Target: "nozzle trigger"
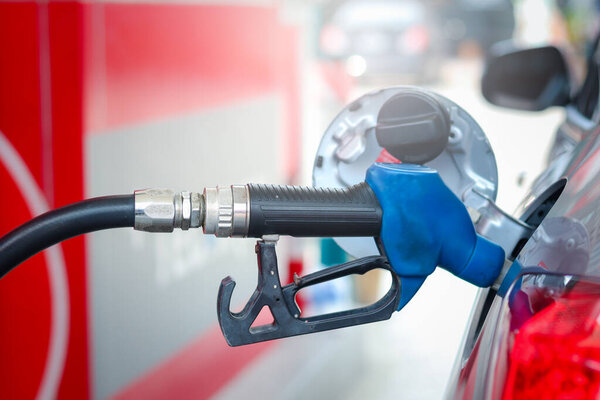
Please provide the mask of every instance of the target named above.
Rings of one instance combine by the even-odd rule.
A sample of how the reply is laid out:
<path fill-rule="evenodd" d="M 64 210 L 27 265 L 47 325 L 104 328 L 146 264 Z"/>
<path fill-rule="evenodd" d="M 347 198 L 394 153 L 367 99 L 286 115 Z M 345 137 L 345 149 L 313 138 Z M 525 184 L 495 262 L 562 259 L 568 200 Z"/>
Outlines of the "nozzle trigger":
<path fill-rule="evenodd" d="M 400 303 L 400 277 L 394 273 L 386 258 L 381 256 L 366 257 L 335 266 L 298 278 L 291 284 L 281 287 L 278 273 L 275 243 L 259 240 L 257 244 L 258 268 L 259 272 L 257 288 L 242 311 L 238 313 L 231 312 L 230 305 L 235 282 L 229 277 L 223 279 L 219 290 L 217 306 L 219 325 L 229 346 L 237 346 L 293 336 L 330 330 L 389 319 Z M 332 313 L 308 317 L 303 317 L 295 301 L 296 294 L 303 288 L 354 274 L 363 274 L 377 267 L 390 271 L 392 276 L 392 283 L 387 293 L 378 301 L 368 306 Z M 264 307 L 268 307 L 274 317 L 271 324 L 254 327 L 254 322 Z"/>

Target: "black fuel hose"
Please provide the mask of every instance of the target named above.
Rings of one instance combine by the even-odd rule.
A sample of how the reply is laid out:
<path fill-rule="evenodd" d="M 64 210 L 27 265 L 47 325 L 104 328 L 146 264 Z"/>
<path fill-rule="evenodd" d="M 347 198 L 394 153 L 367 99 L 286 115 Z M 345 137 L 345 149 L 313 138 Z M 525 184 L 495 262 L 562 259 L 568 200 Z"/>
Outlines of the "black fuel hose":
<path fill-rule="evenodd" d="M 70 238 L 90 232 L 108 229 L 134 226 L 134 195 L 116 195 L 89 199 L 75 203 L 44 213 L 13 230 L 0 238 L 0 279 L 22 262 L 41 251 L 53 245 Z"/>

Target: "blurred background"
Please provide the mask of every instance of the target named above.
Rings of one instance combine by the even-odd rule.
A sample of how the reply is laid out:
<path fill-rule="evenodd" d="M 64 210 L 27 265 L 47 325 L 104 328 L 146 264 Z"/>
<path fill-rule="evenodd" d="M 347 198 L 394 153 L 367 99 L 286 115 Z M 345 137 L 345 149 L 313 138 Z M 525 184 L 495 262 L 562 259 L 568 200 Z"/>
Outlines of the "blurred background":
<path fill-rule="evenodd" d="M 334 116 L 349 102 L 367 92 L 393 85 L 419 85 L 435 90 L 465 108 L 485 130 L 495 152 L 499 174 L 498 205 L 511 213 L 543 165 L 552 134 L 562 117 L 562 109 L 533 114 L 493 108 L 482 99 L 479 83 L 486 53 L 495 42 L 511 39 L 524 46 L 576 44 L 568 54 L 575 77 L 583 70 L 577 45 L 596 31 L 596 2 L 579 0 L 330 0 L 131 2 L 0 2 L 0 133 L 10 144 L 0 163 L 0 235 L 47 209 L 91 197 L 154 187 L 199 191 L 205 186 L 252 182 L 310 185 L 314 158 L 321 136 Z M 411 303 L 387 322 L 236 348 L 228 348 L 217 326 L 216 291 L 222 278 L 230 274 L 238 283 L 233 297 L 239 310 L 255 288 L 257 271 L 253 239 L 220 240 L 195 232 L 152 235 L 120 229 L 65 241 L 54 255 L 40 253 L 0 282 L 0 392 L 3 398 L 73 398 L 364 399 L 436 399 L 442 397 L 477 289 L 441 270 L 432 275 Z M 278 247 L 282 281 L 349 259 L 332 240 L 282 238 Z M 304 309 L 319 313 L 377 299 L 387 283 L 378 273 L 315 288 L 301 297 Z"/>

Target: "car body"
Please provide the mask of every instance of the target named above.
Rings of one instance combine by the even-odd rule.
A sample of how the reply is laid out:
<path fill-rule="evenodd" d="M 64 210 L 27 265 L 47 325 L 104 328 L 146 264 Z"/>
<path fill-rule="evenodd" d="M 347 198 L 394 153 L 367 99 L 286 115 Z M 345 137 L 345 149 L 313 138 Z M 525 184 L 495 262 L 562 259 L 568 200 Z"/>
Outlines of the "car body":
<path fill-rule="evenodd" d="M 511 256 L 514 260 L 501 287 L 480 289 L 447 389 L 446 397 L 452 399 L 498 399 L 549 398 L 590 399 L 600 397 L 600 318 L 600 170 L 600 123 L 598 105 L 598 62 L 596 58 L 598 39 L 591 42 L 586 79 L 567 99 L 559 96 L 551 103 L 506 101 L 506 96 L 492 97 L 490 93 L 501 89 L 485 86 L 489 79 L 484 75 L 484 95 L 494 103 L 520 109 L 539 110 L 553 104 L 566 107 L 566 118 L 557 130 L 545 170 L 535 181 L 514 216 L 536 228 L 530 238 L 517 246 Z M 543 76 L 544 64 L 556 67 L 556 63 L 534 63 L 532 49 L 528 56 L 521 59 L 528 65 L 538 65 Z M 505 54 L 525 54 L 516 50 Z M 511 80 L 504 76 L 503 85 Z"/>

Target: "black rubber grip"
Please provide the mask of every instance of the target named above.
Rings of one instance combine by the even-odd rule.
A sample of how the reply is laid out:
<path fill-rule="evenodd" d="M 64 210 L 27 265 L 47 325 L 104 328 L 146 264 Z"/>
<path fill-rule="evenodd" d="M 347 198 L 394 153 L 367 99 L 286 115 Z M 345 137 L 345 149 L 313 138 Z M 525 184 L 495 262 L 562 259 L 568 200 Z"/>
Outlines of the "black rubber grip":
<path fill-rule="evenodd" d="M 378 236 L 381 228 L 382 210 L 374 193 L 365 182 L 343 189 L 256 184 L 249 184 L 250 206 L 250 216 L 248 236 L 253 237 L 260 237 L 267 234 L 276 234 L 303 237 L 369 236 Z"/>

